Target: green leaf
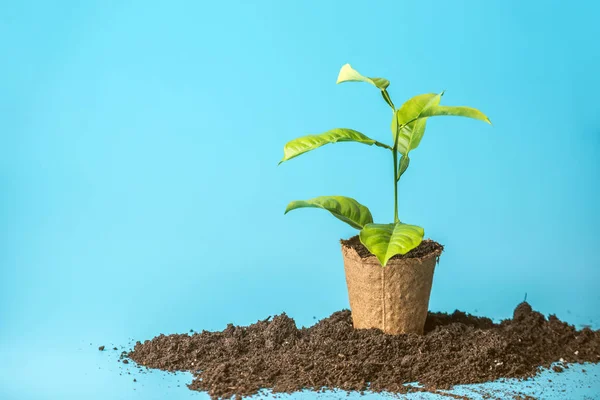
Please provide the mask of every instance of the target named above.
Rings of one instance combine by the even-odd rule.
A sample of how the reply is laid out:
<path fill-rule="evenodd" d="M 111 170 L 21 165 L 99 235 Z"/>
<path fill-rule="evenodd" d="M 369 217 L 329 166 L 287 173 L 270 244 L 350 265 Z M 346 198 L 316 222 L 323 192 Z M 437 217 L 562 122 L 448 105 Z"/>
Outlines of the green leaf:
<path fill-rule="evenodd" d="M 401 154 L 406 155 L 412 150 L 416 149 L 419 145 L 425 131 L 427 118 L 437 116 L 461 116 L 481 120 L 491 124 L 489 118 L 480 111 L 474 108 L 462 106 L 443 106 L 439 105 L 443 93 L 437 94 L 424 94 L 413 97 L 402 105 L 397 111 L 392 122 L 392 133 L 395 142 L 398 128 L 402 127 L 398 135 L 397 148 Z"/>
<path fill-rule="evenodd" d="M 325 209 L 337 218 L 347 223 L 357 229 L 363 229 L 364 226 L 373 222 L 372 216 L 368 208 L 362 205 L 352 198 L 341 196 L 323 196 L 303 201 L 294 201 L 290 202 L 285 211 L 285 215 L 290 211 L 295 209 L 308 207 Z"/>
<path fill-rule="evenodd" d="M 387 91 L 385 89 L 381 91 L 381 93 L 382 95 L 387 104 L 395 111 L 395 107 Z"/>
<path fill-rule="evenodd" d="M 448 106 L 432 105 L 425 108 L 421 113 L 419 118 L 424 118 L 436 116 L 457 116 L 470 118 L 480 120 L 491 124 L 490 119 L 484 114 L 480 111 L 476 109 L 471 107 L 461 106 Z"/>
<path fill-rule="evenodd" d="M 405 102 L 395 113 L 392 123 L 392 128 L 393 138 L 396 143 L 397 128 L 402 127 L 397 139 L 397 149 L 401 154 L 406 155 L 412 150 L 417 148 L 424 134 L 426 127 L 426 118 L 418 119 L 423 111 L 428 107 L 439 104 L 442 94 L 435 94 L 430 93 L 416 96 Z"/>
<path fill-rule="evenodd" d="M 410 158 L 407 156 L 405 156 L 403 155 L 400 160 L 399 168 L 398 173 L 397 179 L 398 181 L 408 167 L 410 162 Z"/>
<path fill-rule="evenodd" d="M 321 134 L 315 135 L 309 135 L 295 139 L 285 144 L 284 149 L 284 156 L 279 164 L 305 153 L 330 143 L 343 142 L 356 142 L 370 145 L 374 144 L 383 147 L 389 148 L 389 147 L 378 142 L 355 130 L 343 128 L 336 128 Z"/>
<path fill-rule="evenodd" d="M 384 90 L 388 87 L 390 83 L 387 79 L 381 78 L 372 78 L 366 77 L 362 75 L 357 71 L 352 68 L 350 64 L 345 64 L 341 69 L 338 76 L 337 80 L 337 84 L 345 82 L 364 82 L 369 83 L 373 85 L 382 90 Z"/>
<path fill-rule="evenodd" d="M 360 231 L 360 239 L 363 245 L 373 254 L 377 257 L 381 264 L 384 268 L 391 257 L 398 254 L 405 254 L 419 245 L 423 239 L 424 233 L 423 228 L 398 222 L 394 224 L 368 224 Z"/>

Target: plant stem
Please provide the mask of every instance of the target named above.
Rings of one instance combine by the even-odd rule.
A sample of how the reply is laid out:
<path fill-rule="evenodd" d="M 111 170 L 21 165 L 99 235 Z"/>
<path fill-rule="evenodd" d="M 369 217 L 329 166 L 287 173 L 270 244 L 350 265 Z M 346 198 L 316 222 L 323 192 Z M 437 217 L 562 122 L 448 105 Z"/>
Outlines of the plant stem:
<path fill-rule="evenodd" d="M 397 152 L 394 148 L 394 150 L 392 150 L 393 155 L 394 171 L 394 223 L 399 223 L 398 212 L 398 166 Z"/>
<path fill-rule="evenodd" d="M 417 117 L 401 125 L 397 125 L 396 136 L 392 150 L 393 154 L 394 170 L 394 223 L 399 223 L 398 212 L 398 191 L 399 169 L 397 152 L 398 146 L 398 139 L 400 135 L 400 131 L 410 124 L 418 119 Z M 408 153 L 408 150 L 405 155 L 405 157 Z"/>

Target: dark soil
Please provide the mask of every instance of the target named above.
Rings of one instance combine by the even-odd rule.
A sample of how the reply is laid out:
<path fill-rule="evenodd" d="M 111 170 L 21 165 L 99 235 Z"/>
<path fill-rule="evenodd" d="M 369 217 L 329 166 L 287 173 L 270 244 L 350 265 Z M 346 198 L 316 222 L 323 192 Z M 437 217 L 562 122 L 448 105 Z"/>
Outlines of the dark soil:
<path fill-rule="evenodd" d="M 528 303 L 520 303 L 515 310 L 513 318 L 496 324 L 487 318 L 472 316 L 456 310 L 453 314 L 429 313 L 424 336 L 414 334 L 391 336 L 374 329 L 366 330 L 353 330 L 350 311 L 339 311 L 309 328 L 297 329 L 294 321 L 284 313 L 243 328 L 229 324 L 224 331 L 160 336 L 143 343 L 138 342 L 128 357 L 143 366 L 170 371 L 192 371 L 195 377 L 189 389 L 208 392 L 212 398 L 253 395 L 263 388 L 279 392 L 293 392 L 303 389 L 320 390 L 324 388 L 363 391 L 402 393 L 413 391 L 448 389 L 457 384 L 480 383 L 505 378 L 527 378 L 535 375 L 541 367 L 548 367 L 560 360 L 560 369 L 573 362 L 600 362 L 600 332 L 585 328 L 580 331 L 552 316 L 547 319 L 541 314 L 532 310 Z M 419 381 L 425 389 L 411 388 L 403 384 Z"/>
<path fill-rule="evenodd" d="M 443 251 L 444 246 L 430 239 L 426 239 L 421 242 L 420 245 L 403 255 L 396 255 L 391 259 L 416 258 L 421 258 L 428 255 L 437 250 Z M 355 249 L 361 258 L 375 257 L 360 241 L 359 236 L 355 236 L 347 240 L 341 240 L 341 244 Z"/>

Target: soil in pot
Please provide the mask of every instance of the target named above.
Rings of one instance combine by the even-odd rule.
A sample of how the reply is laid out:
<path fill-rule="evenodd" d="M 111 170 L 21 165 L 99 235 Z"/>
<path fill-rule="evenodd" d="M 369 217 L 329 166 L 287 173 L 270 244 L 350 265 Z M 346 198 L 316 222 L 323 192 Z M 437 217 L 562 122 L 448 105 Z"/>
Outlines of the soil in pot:
<path fill-rule="evenodd" d="M 522 302 L 514 311 L 513 318 L 497 323 L 483 317 L 476 317 L 457 311 L 452 314 L 428 313 L 424 334 L 387 335 L 376 329 L 359 330 L 353 329 L 351 311 L 339 311 L 311 327 L 298 329 L 293 319 L 284 314 L 244 327 L 229 325 L 221 332 L 205 332 L 189 334 L 161 335 L 143 343 L 139 342 L 127 356 L 140 365 L 168 371 L 190 371 L 196 376 L 188 388 L 208 392 L 212 398 L 253 395 L 264 388 L 279 392 L 292 392 L 304 389 L 319 390 L 323 388 L 363 391 L 402 393 L 418 390 L 448 389 L 457 384 L 479 383 L 505 378 L 528 378 L 539 372 L 538 367 L 547 367 L 562 359 L 564 363 L 600 362 L 600 332 L 587 328 L 580 330 L 552 316 L 546 318 Z M 419 381 L 425 389 L 410 388 L 402 384 Z"/>
<path fill-rule="evenodd" d="M 391 258 L 390 260 L 412 258 L 421 258 L 433 253 L 440 251 L 443 251 L 444 247 L 440 244 L 430 239 L 425 239 L 415 248 L 404 255 L 397 255 Z M 361 243 L 358 235 L 356 235 L 347 240 L 341 240 L 341 244 L 355 249 L 361 258 L 365 258 L 374 257 L 365 246 Z"/>

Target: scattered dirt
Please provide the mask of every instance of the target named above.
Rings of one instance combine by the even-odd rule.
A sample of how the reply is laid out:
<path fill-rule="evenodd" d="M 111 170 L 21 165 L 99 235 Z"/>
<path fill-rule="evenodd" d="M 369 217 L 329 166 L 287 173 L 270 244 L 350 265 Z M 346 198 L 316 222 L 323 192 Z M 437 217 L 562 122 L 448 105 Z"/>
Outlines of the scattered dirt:
<path fill-rule="evenodd" d="M 297 329 L 294 320 L 283 314 L 256 323 L 247 327 L 240 327 L 229 324 L 224 331 L 188 334 L 162 335 L 143 343 L 138 342 L 127 356 L 140 365 L 168 371 L 190 371 L 196 376 L 189 389 L 208 392 L 213 399 L 252 395 L 264 388 L 279 392 L 292 392 L 304 389 L 318 390 L 338 388 L 344 390 L 401 393 L 415 391 L 449 389 L 458 384 L 482 383 L 503 378 L 527 378 L 535 375 L 541 367 L 548 368 L 560 361 L 560 370 L 569 362 L 600 362 L 600 332 L 586 328 L 579 331 L 552 315 L 547 319 L 526 303 L 521 303 L 515 309 L 513 318 L 496 324 L 487 318 L 472 316 L 456 310 L 453 314 L 429 313 L 424 336 L 414 334 L 391 336 L 374 329 L 353 330 L 350 311 L 340 311 L 308 328 Z M 403 384 L 419 381 L 425 388 L 412 388 Z"/>
<path fill-rule="evenodd" d="M 444 246 L 430 239 L 426 239 L 421 242 L 420 245 L 415 248 L 404 255 L 396 255 L 391 259 L 416 258 L 421 258 L 439 249 L 443 251 Z M 364 245 L 360 241 L 359 236 L 354 236 L 347 240 L 342 239 L 341 242 L 344 245 L 355 249 L 361 258 L 374 257 Z"/>
<path fill-rule="evenodd" d="M 100 351 L 104 351 L 105 347 L 106 346 L 101 345 L 103 346 L 99 346 L 98 350 Z"/>

